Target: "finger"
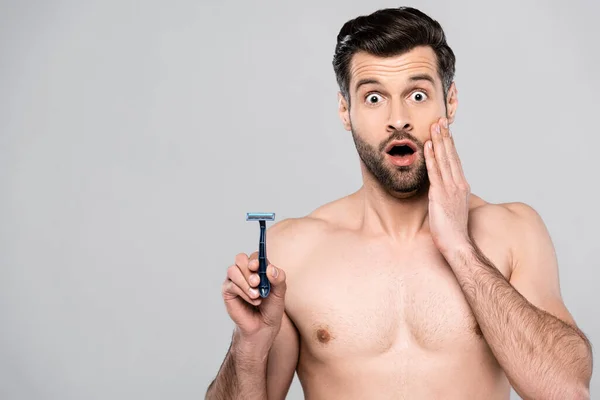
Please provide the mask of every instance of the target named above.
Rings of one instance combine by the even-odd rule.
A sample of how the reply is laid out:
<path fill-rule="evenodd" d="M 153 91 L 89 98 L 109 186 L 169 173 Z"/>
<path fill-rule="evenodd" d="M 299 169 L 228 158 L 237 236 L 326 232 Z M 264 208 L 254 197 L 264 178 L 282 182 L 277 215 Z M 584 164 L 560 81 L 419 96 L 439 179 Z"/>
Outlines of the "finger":
<path fill-rule="evenodd" d="M 259 253 L 257 252 L 255 252 L 250 255 L 248 265 L 248 269 L 251 271 L 257 272 L 259 267 L 259 260 L 258 262 Z"/>
<path fill-rule="evenodd" d="M 233 285 L 229 285 L 230 291 L 229 293 L 236 294 L 243 298 L 248 302 L 254 304 L 254 300 L 256 300 L 259 296 L 258 290 L 250 286 L 237 265 L 232 265 L 234 266 L 229 267 L 227 273 L 227 278 L 231 281 Z"/>
<path fill-rule="evenodd" d="M 444 144 L 450 168 L 451 173 L 453 177 L 454 182 L 458 184 L 465 180 L 463 173 L 459 155 L 454 144 L 454 140 L 449 129 L 448 121 L 445 117 L 442 120 L 442 126 L 441 130 Z"/>
<path fill-rule="evenodd" d="M 258 270 L 258 263 L 257 258 L 253 256 L 258 253 L 254 253 L 249 257 L 243 253 L 239 253 L 235 259 L 235 263 L 238 267 L 242 273 L 245 279 L 251 286 L 256 287 L 259 283 L 260 280 L 257 274 L 253 273 L 253 272 Z M 253 265 L 256 264 L 256 267 Z"/>
<path fill-rule="evenodd" d="M 278 297 L 283 298 L 285 294 L 287 287 L 286 278 L 286 274 L 283 269 L 279 268 L 272 264 L 269 264 L 267 268 L 267 276 L 271 284 L 272 290 L 272 294 Z"/>
<path fill-rule="evenodd" d="M 442 184 L 440 173 L 438 168 L 433 149 L 433 144 L 430 140 L 425 143 L 425 157 L 427 170 L 430 183 L 434 187 Z"/>
<path fill-rule="evenodd" d="M 235 260 L 235 264 L 238 265 L 244 265 L 248 263 L 249 259 L 249 257 L 244 253 L 240 253 L 236 255 Z"/>
<path fill-rule="evenodd" d="M 262 299 L 260 298 L 253 300 L 244 295 L 243 290 L 236 285 L 230 280 L 226 280 L 226 282 L 224 282 L 222 291 L 225 304 L 229 310 L 234 310 L 239 307 L 258 306 L 262 305 Z"/>
<path fill-rule="evenodd" d="M 259 264 L 258 260 L 255 259 L 248 262 L 248 272 L 249 274 L 247 278 L 249 284 L 253 287 L 255 287 L 259 285 L 260 281 L 259 274 L 258 275 Z"/>
<path fill-rule="evenodd" d="M 449 163 L 444 144 L 443 139 L 441 132 L 441 128 L 439 123 L 435 123 L 432 127 L 432 134 L 433 150 L 436 162 L 441 178 L 442 183 L 447 182 L 453 181 L 450 168 Z"/>
<path fill-rule="evenodd" d="M 252 273 L 249 278 L 249 284 L 250 282 L 253 286 L 257 286 L 260 282 L 260 278 L 258 273 L 259 271 L 259 267 L 260 265 L 258 257 L 259 257 L 259 253 L 255 251 L 249 258 L 248 268 Z M 269 262 L 268 257 L 267 259 L 266 257 L 266 262 L 268 268 Z"/>
<path fill-rule="evenodd" d="M 456 183 L 458 184 L 466 182 L 466 178 L 463 169 L 461 160 L 457 150 L 455 144 L 453 137 L 449 137 L 449 145 L 451 149 L 452 159 L 451 164 L 452 172 Z"/>
<path fill-rule="evenodd" d="M 247 293 L 244 292 L 243 289 L 238 286 L 229 279 L 226 279 L 222 286 L 222 294 L 224 299 L 226 303 L 230 303 L 249 304 L 257 306 L 261 304 L 262 300 L 261 298 L 253 299 L 250 298 Z"/>

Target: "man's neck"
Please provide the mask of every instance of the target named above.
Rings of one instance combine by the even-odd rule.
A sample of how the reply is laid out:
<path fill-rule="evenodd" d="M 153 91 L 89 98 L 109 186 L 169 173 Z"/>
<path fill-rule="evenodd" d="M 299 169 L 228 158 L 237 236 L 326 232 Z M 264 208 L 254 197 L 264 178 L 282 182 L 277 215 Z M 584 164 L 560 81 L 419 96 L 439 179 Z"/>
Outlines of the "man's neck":
<path fill-rule="evenodd" d="M 426 223 L 428 216 L 428 190 L 426 189 L 406 197 L 388 192 L 377 183 L 371 182 L 366 182 L 357 193 L 361 202 L 363 217 L 362 227 L 365 233 L 388 236 L 392 239 L 412 239 L 428 227 Z"/>

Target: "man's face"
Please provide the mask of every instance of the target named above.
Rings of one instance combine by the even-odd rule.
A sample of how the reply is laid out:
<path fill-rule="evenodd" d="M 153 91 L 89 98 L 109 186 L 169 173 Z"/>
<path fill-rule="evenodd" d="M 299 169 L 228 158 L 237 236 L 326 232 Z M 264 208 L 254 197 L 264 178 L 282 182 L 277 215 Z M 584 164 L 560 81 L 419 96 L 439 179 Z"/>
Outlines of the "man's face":
<path fill-rule="evenodd" d="M 388 192 L 403 197 L 427 187 L 428 179 L 424 153 L 424 143 L 431 138 L 431 125 L 444 115 L 452 122 L 456 105 L 455 89 L 453 84 L 448 97 L 448 104 L 445 104 L 442 84 L 438 73 L 435 53 L 428 47 L 418 47 L 403 55 L 383 58 L 364 53 L 356 53 L 351 61 L 349 93 L 351 98 L 351 106 L 348 111 L 346 100 L 340 97 L 340 114 L 346 128 L 351 130 L 359 156 L 367 169 Z"/>

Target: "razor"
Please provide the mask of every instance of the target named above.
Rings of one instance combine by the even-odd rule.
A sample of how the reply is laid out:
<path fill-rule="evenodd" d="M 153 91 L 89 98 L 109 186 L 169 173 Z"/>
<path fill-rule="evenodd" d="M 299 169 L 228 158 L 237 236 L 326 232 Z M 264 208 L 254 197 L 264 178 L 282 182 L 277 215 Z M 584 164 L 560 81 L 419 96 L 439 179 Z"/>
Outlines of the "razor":
<path fill-rule="evenodd" d="M 270 292 L 271 287 L 270 282 L 267 276 L 267 266 L 266 243 L 266 221 L 275 221 L 275 213 L 246 213 L 246 221 L 259 221 L 260 227 L 259 252 L 259 265 L 258 274 L 260 279 L 259 288 L 258 286 L 259 293 L 262 298 L 266 298 Z"/>

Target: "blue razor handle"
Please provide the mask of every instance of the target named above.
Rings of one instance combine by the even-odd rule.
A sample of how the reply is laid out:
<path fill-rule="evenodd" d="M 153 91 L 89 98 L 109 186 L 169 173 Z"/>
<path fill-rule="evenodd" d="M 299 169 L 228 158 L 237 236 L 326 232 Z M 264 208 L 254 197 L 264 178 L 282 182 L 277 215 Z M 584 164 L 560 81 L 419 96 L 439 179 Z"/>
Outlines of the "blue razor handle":
<path fill-rule="evenodd" d="M 260 280 L 259 287 L 259 293 L 262 298 L 266 298 L 270 292 L 271 286 L 267 276 L 267 270 L 266 247 L 266 224 L 264 220 L 259 221 L 260 225 L 260 232 L 259 255 L 259 267 L 258 272 Z"/>
<path fill-rule="evenodd" d="M 265 298 L 268 296 L 271 290 L 271 285 L 267 275 L 267 270 L 266 241 L 266 221 L 275 221 L 275 213 L 261 213 L 246 213 L 246 221 L 259 221 L 260 225 L 259 256 L 259 266 L 258 273 L 260 281 L 259 284 L 258 289 L 260 297 Z"/>

